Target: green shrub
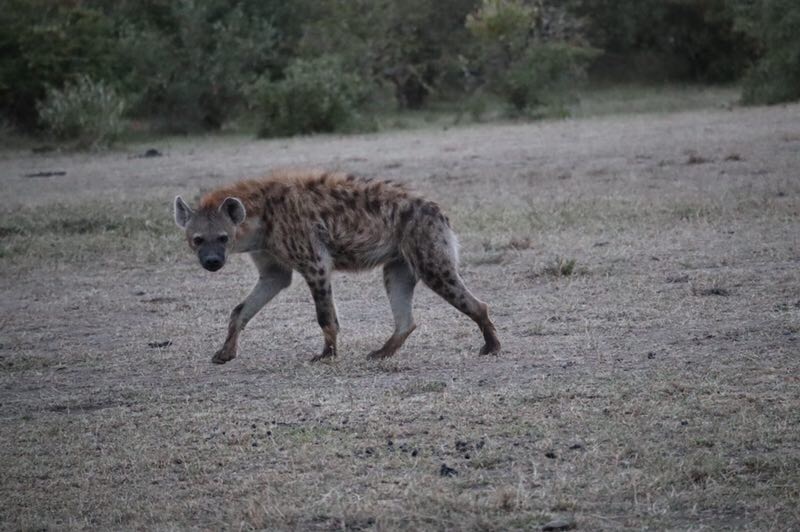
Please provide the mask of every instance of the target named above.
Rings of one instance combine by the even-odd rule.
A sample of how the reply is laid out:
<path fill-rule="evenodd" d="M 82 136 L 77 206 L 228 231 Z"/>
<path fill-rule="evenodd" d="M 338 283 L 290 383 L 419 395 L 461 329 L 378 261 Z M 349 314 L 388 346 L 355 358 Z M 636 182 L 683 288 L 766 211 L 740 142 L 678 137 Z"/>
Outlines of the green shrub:
<path fill-rule="evenodd" d="M 357 75 L 343 72 L 341 60 L 331 56 L 310 60 L 297 59 L 287 67 L 284 79 L 264 84 L 261 92 L 259 137 L 287 136 L 320 132 L 330 132 L 352 128 L 358 117 L 357 108 L 365 93 L 363 82 Z"/>
<path fill-rule="evenodd" d="M 305 0 L 314 6 L 312 15 L 303 21 L 304 32 L 295 56 L 304 57 L 317 57 L 328 53 L 332 50 L 365 79 L 373 79 L 376 85 L 393 88 L 396 105 L 401 109 L 422 109 L 432 97 L 437 100 L 448 91 L 461 88 L 461 72 L 459 68 L 459 58 L 469 40 L 464 20 L 474 6 L 475 0 L 385 0 L 375 1 Z"/>
<path fill-rule="evenodd" d="M 44 98 L 47 87 L 60 87 L 78 74 L 85 74 L 97 79 L 111 79 L 116 47 L 112 23 L 100 11 L 83 6 L 84 2 L 55 2 L 48 0 L 4 0 L 0 9 L 0 112 L 12 125 L 31 132 L 38 124 L 36 102 Z"/>
<path fill-rule="evenodd" d="M 521 0 L 482 0 L 477 10 L 467 17 L 466 26 L 476 39 L 477 55 L 475 62 L 479 67 L 486 86 L 509 104 L 516 114 L 527 112 L 546 105 L 562 108 L 571 96 L 573 86 L 584 77 L 589 63 L 598 53 L 594 50 L 582 45 L 581 29 L 577 21 L 570 18 L 569 13 L 559 6 L 539 3 L 534 7 Z"/>
<path fill-rule="evenodd" d="M 532 45 L 520 58 L 513 61 L 505 71 L 499 74 L 494 84 L 498 93 L 511 105 L 516 112 L 526 112 L 541 106 L 552 106 L 560 109 L 574 97 L 573 89 L 585 76 L 587 65 L 597 55 L 593 50 L 569 45 L 564 43 Z"/>
<path fill-rule="evenodd" d="M 46 92 L 46 98 L 37 104 L 40 122 L 47 132 L 59 140 L 76 142 L 79 147 L 90 147 L 94 148 L 106 146 L 116 139 L 123 130 L 122 116 L 125 110 L 125 100 L 116 93 L 113 88 L 101 81 L 94 81 L 87 76 L 81 76 L 73 83 L 67 83 L 63 89 L 49 88 Z"/>
<path fill-rule="evenodd" d="M 519 37 L 525 37 L 534 25 L 539 13 L 538 9 L 525 4 L 522 0 L 482 0 L 477 9 L 466 17 L 465 25 L 470 32 L 477 37 L 487 40 L 491 40 L 499 38 L 509 42 L 510 47 L 514 45 L 512 41 Z"/>
<path fill-rule="evenodd" d="M 686 80 L 705 82 L 731 82 L 741 77 L 753 52 L 752 43 L 735 26 L 728 4 L 737 0 L 572 0 L 567 8 L 583 22 L 588 43 L 607 52 L 591 73 L 600 79 L 645 81 Z M 740 0 L 753 4 L 753 0 Z"/>
<path fill-rule="evenodd" d="M 278 36 L 275 29 L 267 18 L 250 12 L 244 2 L 197 1 L 182 0 L 162 3 L 131 3 L 129 17 L 121 22 L 119 45 L 120 55 L 118 75 L 126 92 L 132 95 L 131 110 L 134 115 L 151 119 L 157 129 L 182 133 L 200 129 L 217 129 L 246 111 L 251 94 L 262 78 L 267 78 L 277 59 Z"/>
<path fill-rule="evenodd" d="M 755 3 L 743 0 L 730 0 L 737 17 L 737 26 L 757 41 L 760 49 L 759 57 L 750 69 L 744 80 L 743 101 L 750 104 L 772 104 L 800 99 L 800 10 L 800 4 L 795 0 L 766 0 Z"/>

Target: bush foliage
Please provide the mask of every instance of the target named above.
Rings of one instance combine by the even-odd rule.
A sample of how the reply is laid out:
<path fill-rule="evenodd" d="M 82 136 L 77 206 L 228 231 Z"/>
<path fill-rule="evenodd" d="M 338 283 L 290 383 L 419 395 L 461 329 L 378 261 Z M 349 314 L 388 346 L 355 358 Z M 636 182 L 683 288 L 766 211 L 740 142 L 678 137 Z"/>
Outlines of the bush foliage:
<path fill-rule="evenodd" d="M 562 43 L 546 44 L 529 47 L 522 56 L 510 64 L 508 69 L 497 79 L 498 91 L 516 112 L 534 111 L 537 107 L 550 106 L 559 109 L 574 98 L 573 89 L 586 77 L 586 68 L 596 53 L 590 49 L 572 46 Z"/>
<path fill-rule="evenodd" d="M 586 20 L 586 37 L 593 46 L 605 50 L 608 60 L 604 62 L 610 76 L 637 77 L 658 81 L 674 79 L 702 82 L 729 82 L 741 77 L 753 55 L 753 43 L 741 32 L 736 29 L 730 4 L 732 0 L 574 0 L 572 12 Z"/>
<path fill-rule="evenodd" d="M 249 97 L 259 81 L 270 73 L 270 69 L 277 60 L 275 52 L 277 32 L 266 18 L 257 18 L 240 3 L 226 8 L 224 2 L 195 2 L 182 0 L 163 4 L 157 16 L 135 22 L 124 21 L 120 26 L 120 77 L 128 92 L 134 96 L 132 111 L 138 115 L 157 117 L 160 128 L 180 132 L 196 129 L 217 129 L 247 109 Z"/>
<path fill-rule="evenodd" d="M 587 65 L 596 54 L 594 50 L 583 45 L 582 36 L 574 20 L 568 18 L 563 11 L 533 7 L 519 0 L 483 0 L 479 8 L 466 18 L 466 25 L 479 42 L 476 65 L 481 69 L 486 86 L 505 100 L 516 114 L 531 112 L 542 106 L 549 105 L 559 108 L 570 99 L 574 88 L 585 77 Z M 554 19 L 554 13 L 562 16 Z"/>
<path fill-rule="evenodd" d="M 363 102 L 393 100 L 394 107 L 413 109 L 441 99 L 469 101 L 473 95 L 493 92 L 520 113 L 555 103 L 588 73 L 608 79 L 725 82 L 744 79 L 744 100 L 751 103 L 772 103 L 800 98 L 800 4 L 793 0 L 369 0 L 161 0 L 137 2 L 109 0 L 3 0 L 0 12 L 0 119 L 28 131 L 54 123 L 38 116 L 37 102 L 44 100 L 49 87 L 57 91 L 83 77 L 109 82 L 128 103 L 127 116 L 167 130 L 217 129 L 248 115 L 258 107 L 263 113 L 262 134 L 339 129 Z M 289 93 L 289 86 L 300 87 L 311 98 L 304 103 Z M 333 85 L 321 89 L 303 81 L 315 75 Z M 350 86 L 369 87 L 369 94 L 354 96 Z M 325 67 L 321 72 L 306 71 L 308 64 Z M 335 64 L 325 57 L 333 52 L 338 56 Z M 291 128 L 286 120 L 300 120 Z"/>
<path fill-rule="evenodd" d="M 263 137 L 286 136 L 319 132 L 330 132 L 345 129 L 352 125 L 357 117 L 358 103 L 366 92 L 362 81 L 357 75 L 345 73 L 340 59 L 332 56 L 324 56 L 313 60 L 297 59 L 287 67 L 284 79 L 276 82 L 266 83 L 261 90 L 262 97 L 259 116 L 260 120 L 258 134 Z"/>
<path fill-rule="evenodd" d="M 770 104 L 800 99 L 800 3 L 793 0 L 766 0 L 756 3 L 743 0 L 733 0 L 737 21 L 737 27 L 749 35 L 761 45 L 756 62 L 752 65 L 745 78 L 743 96 L 745 103 Z"/>
<path fill-rule="evenodd" d="M 53 2 L 46 0 L 4 0 L 0 9 L 0 111 L 6 119 L 26 130 L 32 130 L 38 123 L 36 102 L 43 98 L 48 87 L 60 87 L 82 74 L 98 79 L 110 79 L 116 51 L 116 43 L 112 22 L 99 11 L 71 2 Z"/>
<path fill-rule="evenodd" d="M 95 148 L 107 146 L 119 136 L 123 129 L 122 117 L 126 107 L 125 100 L 119 96 L 113 88 L 101 81 L 95 81 L 85 75 L 80 77 L 74 82 L 68 83 L 61 89 L 49 88 L 44 99 L 37 104 L 40 121 L 54 137 L 60 140 L 75 141 L 78 146 Z"/>

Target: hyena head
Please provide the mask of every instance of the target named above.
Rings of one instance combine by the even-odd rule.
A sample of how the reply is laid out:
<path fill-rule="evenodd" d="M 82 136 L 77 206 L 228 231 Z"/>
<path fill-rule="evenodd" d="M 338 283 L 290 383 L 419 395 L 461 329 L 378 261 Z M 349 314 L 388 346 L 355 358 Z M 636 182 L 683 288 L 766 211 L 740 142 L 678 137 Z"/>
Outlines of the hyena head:
<path fill-rule="evenodd" d="M 176 224 L 184 231 L 190 248 L 197 253 L 200 264 L 206 269 L 213 272 L 222 268 L 226 259 L 226 251 L 236 235 L 236 227 L 245 221 L 246 213 L 243 203 L 237 198 L 227 197 L 217 209 L 200 209 L 196 211 L 190 208 L 181 197 L 177 196 L 174 203 L 174 216 Z"/>

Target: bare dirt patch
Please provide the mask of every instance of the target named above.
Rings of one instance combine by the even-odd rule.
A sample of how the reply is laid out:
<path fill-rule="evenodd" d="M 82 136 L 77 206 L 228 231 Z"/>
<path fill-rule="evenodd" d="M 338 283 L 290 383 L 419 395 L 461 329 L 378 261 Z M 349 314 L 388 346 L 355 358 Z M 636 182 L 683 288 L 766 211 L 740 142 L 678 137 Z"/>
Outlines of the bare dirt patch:
<path fill-rule="evenodd" d="M 800 106 L 641 116 L 262 142 L 236 138 L 171 140 L 155 145 L 163 157 L 133 158 L 122 152 L 93 155 L 0 153 L 4 200 L 0 215 L 0 285 L 3 290 L 0 347 L 0 522 L 3 528 L 408 529 L 533 529 L 561 521 L 582 530 L 666 529 L 793 529 L 800 526 L 800 367 Z M 170 200 L 273 167 L 311 165 L 402 179 L 445 206 L 461 239 L 463 275 L 479 297 L 489 302 L 505 350 L 497 357 L 478 357 L 481 340 L 474 325 L 422 286 L 414 303 L 418 329 L 395 358 L 375 363 L 364 357 L 391 333 L 391 318 L 378 272 L 337 276 L 333 282 L 342 321 L 340 356 L 333 364 L 308 364 L 321 341 L 309 292 L 298 279 L 246 328 L 237 360 L 220 367 L 209 362 L 224 337 L 227 315 L 256 279 L 244 256 L 214 275 L 199 269 L 170 221 Z M 23 176 L 55 170 L 67 173 L 34 179 Z M 154 146 L 134 146 L 129 153 L 141 153 Z"/>

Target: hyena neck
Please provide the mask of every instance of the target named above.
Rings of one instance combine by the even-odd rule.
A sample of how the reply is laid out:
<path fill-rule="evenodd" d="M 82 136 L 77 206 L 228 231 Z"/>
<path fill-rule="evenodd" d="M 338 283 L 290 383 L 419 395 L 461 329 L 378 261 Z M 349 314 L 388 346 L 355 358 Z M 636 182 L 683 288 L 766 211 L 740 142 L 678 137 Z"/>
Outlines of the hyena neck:
<path fill-rule="evenodd" d="M 259 218 L 248 216 L 243 223 L 236 228 L 236 238 L 230 251 L 237 253 L 249 252 L 262 249 L 264 245 L 262 231 L 263 224 Z"/>

